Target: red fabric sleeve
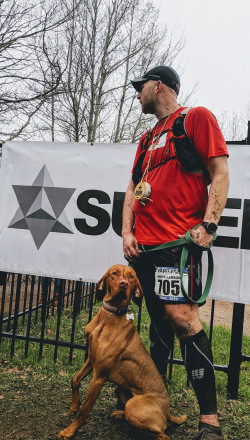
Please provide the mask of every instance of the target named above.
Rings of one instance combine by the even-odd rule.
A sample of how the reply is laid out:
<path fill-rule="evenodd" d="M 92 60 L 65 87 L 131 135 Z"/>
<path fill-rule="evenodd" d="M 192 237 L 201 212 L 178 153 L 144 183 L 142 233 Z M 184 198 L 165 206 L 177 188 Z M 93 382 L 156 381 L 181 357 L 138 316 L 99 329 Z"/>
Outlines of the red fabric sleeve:
<path fill-rule="evenodd" d="M 204 107 L 196 107 L 189 110 L 185 120 L 185 126 L 189 137 L 191 138 L 198 153 L 202 158 L 205 164 L 208 166 L 209 158 L 214 157 L 225 155 L 229 156 L 226 143 L 222 133 L 220 129 L 216 119 L 212 112 Z"/>

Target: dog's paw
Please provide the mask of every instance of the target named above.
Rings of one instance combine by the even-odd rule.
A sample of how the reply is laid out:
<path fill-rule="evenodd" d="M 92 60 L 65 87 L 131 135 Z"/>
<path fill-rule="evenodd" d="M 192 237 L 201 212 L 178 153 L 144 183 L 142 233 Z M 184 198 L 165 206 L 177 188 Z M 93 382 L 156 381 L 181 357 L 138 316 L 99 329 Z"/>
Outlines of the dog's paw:
<path fill-rule="evenodd" d="M 80 404 L 75 404 L 70 406 L 69 415 L 72 416 L 76 415 L 79 412 L 80 408 Z"/>
<path fill-rule="evenodd" d="M 179 425 L 183 423 L 187 420 L 187 416 L 185 415 L 180 416 L 176 417 L 171 414 L 170 415 L 168 418 L 170 421 L 174 423 Z"/>
<path fill-rule="evenodd" d="M 112 417 L 116 419 L 124 419 L 125 417 L 125 412 L 123 411 L 116 411 L 112 413 L 111 416 Z"/>
<path fill-rule="evenodd" d="M 68 440 L 70 437 L 64 435 L 63 431 L 62 431 L 57 435 L 57 439 L 60 440 Z"/>
<path fill-rule="evenodd" d="M 60 440 L 69 440 L 74 434 L 76 430 L 74 429 L 70 429 L 70 427 L 69 427 L 59 432 L 58 436 L 57 434 L 57 439 Z"/>
<path fill-rule="evenodd" d="M 69 416 L 75 416 L 79 411 L 79 409 L 72 409 L 70 408 L 69 412 Z"/>

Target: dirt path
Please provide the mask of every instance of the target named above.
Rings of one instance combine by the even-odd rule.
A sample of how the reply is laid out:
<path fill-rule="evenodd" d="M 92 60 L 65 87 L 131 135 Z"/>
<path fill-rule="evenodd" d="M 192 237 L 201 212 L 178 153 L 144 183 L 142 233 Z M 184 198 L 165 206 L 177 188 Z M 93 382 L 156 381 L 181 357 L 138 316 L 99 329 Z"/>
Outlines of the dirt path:
<path fill-rule="evenodd" d="M 233 303 L 229 302 L 221 301 L 217 300 L 215 304 L 214 325 L 216 326 L 221 325 L 225 325 L 229 329 L 231 329 L 233 310 Z M 201 320 L 202 320 L 208 324 L 210 324 L 211 306 L 213 300 L 208 300 L 206 304 L 199 309 L 200 315 Z M 243 330 L 246 335 L 250 336 L 250 305 L 246 305 L 245 308 L 244 326 Z"/>

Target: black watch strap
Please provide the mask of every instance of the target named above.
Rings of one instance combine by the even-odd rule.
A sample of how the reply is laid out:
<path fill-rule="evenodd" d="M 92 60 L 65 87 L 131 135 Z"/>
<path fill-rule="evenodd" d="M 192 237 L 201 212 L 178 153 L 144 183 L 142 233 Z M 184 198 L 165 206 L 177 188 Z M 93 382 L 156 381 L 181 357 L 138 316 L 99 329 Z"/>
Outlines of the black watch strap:
<path fill-rule="evenodd" d="M 207 233 L 212 234 L 216 232 L 218 228 L 218 225 L 217 224 L 212 222 L 208 222 L 202 221 L 201 225 L 204 227 Z"/>

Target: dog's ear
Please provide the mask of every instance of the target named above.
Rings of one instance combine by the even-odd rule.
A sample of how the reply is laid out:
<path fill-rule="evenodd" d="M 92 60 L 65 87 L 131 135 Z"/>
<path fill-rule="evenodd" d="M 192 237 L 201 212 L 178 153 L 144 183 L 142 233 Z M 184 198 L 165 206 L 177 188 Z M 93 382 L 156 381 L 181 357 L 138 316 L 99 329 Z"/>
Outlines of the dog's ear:
<path fill-rule="evenodd" d="M 142 302 L 143 292 L 141 285 L 137 277 L 136 278 L 136 285 L 133 292 L 132 297 L 133 302 L 139 307 L 140 306 Z"/>
<path fill-rule="evenodd" d="M 106 294 L 107 290 L 106 280 L 107 272 L 98 282 L 96 286 L 96 296 L 98 301 L 104 300 L 103 299 Z"/>
<path fill-rule="evenodd" d="M 142 298 L 143 296 L 143 292 L 139 279 L 138 281 L 138 277 L 136 280 L 137 282 L 136 286 L 134 290 L 133 295 L 137 298 Z"/>

